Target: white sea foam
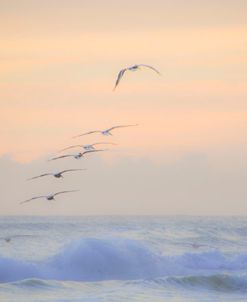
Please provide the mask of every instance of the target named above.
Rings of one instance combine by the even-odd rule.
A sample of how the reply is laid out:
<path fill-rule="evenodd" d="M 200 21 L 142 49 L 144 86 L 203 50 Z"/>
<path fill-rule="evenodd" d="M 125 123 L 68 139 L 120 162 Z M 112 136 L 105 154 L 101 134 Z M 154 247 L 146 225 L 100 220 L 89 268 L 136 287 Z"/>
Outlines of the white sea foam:
<path fill-rule="evenodd" d="M 247 269 L 247 254 L 245 253 L 227 256 L 218 251 L 212 251 L 200 253 L 186 253 L 176 256 L 162 256 L 155 253 L 145 246 L 142 242 L 128 239 L 110 238 L 106 239 L 84 238 L 80 238 L 63 248 L 60 252 L 53 256 L 40 262 L 29 262 L 0 257 L 0 282 L 7 282 L 27 279 L 28 278 L 40 278 L 46 280 L 50 279 L 57 280 L 86 281 L 119 280 L 150 279 L 171 276 L 185 276 L 207 274 L 213 271 L 218 274 L 227 271 L 239 271 Z"/>

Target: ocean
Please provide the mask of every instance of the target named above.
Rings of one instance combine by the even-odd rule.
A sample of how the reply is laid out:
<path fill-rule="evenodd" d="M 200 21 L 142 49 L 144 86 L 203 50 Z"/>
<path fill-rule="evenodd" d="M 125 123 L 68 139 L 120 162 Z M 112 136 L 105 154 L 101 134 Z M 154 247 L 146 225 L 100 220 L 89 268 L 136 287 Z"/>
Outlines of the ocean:
<path fill-rule="evenodd" d="M 165 301 L 169 302 L 190 301 L 225 301 L 247 301 L 247 221 L 245 217 L 146 216 L 98 216 L 54 217 L 1 217 L 0 218 L 0 302 L 27 302 L 34 301 L 39 302 L 120 301 Z"/>

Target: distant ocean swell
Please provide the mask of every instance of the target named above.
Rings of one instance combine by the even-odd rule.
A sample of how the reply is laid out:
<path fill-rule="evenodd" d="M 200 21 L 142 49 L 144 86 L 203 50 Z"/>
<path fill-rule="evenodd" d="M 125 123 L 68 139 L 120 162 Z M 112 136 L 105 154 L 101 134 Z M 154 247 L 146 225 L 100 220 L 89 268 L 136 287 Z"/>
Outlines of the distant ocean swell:
<path fill-rule="evenodd" d="M 41 262 L 30 262 L 0 257 L 0 283 L 19 281 L 24 282 L 30 282 L 27 284 L 42 286 L 42 282 L 35 279 L 50 280 L 87 281 L 120 280 L 134 280 L 143 279 L 154 280 L 161 285 L 170 284 L 174 284 L 185 287 L 204 287 L 209 289 L 222 290 L 236 290 L 247 291 L 247 278 L 244 274 L 247 269 L 247 254 L 236 254 L 231 256 L 227 256 L 215 250 L 201 253 L 187 253 L 177 256 L 161 256 L 154 253 L 143 245 L 141 242 L 132 240 L 111 238 L 107 239 L 81 238 L 65 247 L 62 251 L 48 259 Z M 239 274 L 243 272 L 243 276 L 234 276 Z M 32 280 L 20 281 L 26 279 Z"/>
<path fill-rule="evenodd" d="M 195 290 L 193 289 L 208 290 L 215 291 L 225 293 L 247 293 L 247 275 L 233 276 L 226 274 L 217 274 L 213 275 L 199 275 L 179 277 L 175 277 L 159 278 L 151 281 L 161 287 L 172 286 L 190 289 Z"/>
<path fill-rule="evenodd" d="M 174 288 L 178 289 L 178 288 L 190 290 L 199 290 L 200 292 L 203 290 L 208 291 L 212 291 L 222 293 L 232 293 L 247 294 L 247 275 L 232 276 L 225 274 L 218 274 L 214 275 L 210 275 L 206 276 L 201 275 L 172 277 L 165 277 L 153 279 L 146 279 L 144 282 L 144 287 L 157 288 L 162 290 L 165 289 Z M 57 281 L 49 280 L 45 280 L 33 278 L 29 279 L 26 279 L 9 283 L 1 283 L 0 288 L 5 289 L 13 290 L 13 286 L 18 288 L 38 290 L 62 290 L 66 287 L 66 283 Z M 127 281 L 122 281 L 128 284 L 123 283 L 123 285 L 138 285 L 139 282 L 141 287 L 143 285 L 143 280 L 131 280 Z M 78 288 L 79 285 L 75 283 L 70 283 L 71 288 Z M 88 287 L 90 283 L 86 283 Z"/>

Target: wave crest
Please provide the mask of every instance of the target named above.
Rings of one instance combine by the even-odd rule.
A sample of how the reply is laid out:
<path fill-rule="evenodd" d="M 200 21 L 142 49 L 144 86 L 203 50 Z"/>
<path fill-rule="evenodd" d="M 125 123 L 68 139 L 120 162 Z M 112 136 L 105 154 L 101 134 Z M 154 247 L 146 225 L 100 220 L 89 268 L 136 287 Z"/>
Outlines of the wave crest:
<path fill-rule="evenodd" d="M 247 254 L 241 254 L 228 257 L 217 251 L 213 251 L 195 254 L 196 253 L 188 253 L 178 256 L 163 256 L 155 254 L 140 242 L 134 240 L 114 238 L 108 239 L 82 238 L 71 243 L 54 256 L 39 263 L 35 263 L 0 257 L 0 282 L 10 282 L 33 278 L 46 280 L 50 279 L 57 280 L 84 281 L 119 280 L 150 279 L 174 276 L 180 276 L 208 275 L 212 270 L 216 273 L 220 273 L 227 270 L 237 272 L 247 269 Z M 184 279 L 184 282 L 193 282 L 194 278 L 190 279 Z"/>

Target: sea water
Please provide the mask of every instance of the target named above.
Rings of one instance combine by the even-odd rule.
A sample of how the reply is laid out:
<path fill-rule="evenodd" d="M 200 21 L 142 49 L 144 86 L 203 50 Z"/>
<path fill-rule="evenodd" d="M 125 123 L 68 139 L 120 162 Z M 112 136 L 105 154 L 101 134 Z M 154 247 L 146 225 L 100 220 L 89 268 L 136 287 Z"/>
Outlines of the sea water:
<path fill-rule="evenodd" d="M 108 301 L 218 301 L 247 301 L 247 222 L 246 217 L 178 217 L 165 216 L 161 217 L 139 216 L 130 216 L 126 217 L 116 216 L 86 216 L 82 217 L 0 217 L 0 302 L 12 302 L 47 301 L 51 302 Z M 11 238 L 9 242 L 5 241 L 7 237 Z"/>

